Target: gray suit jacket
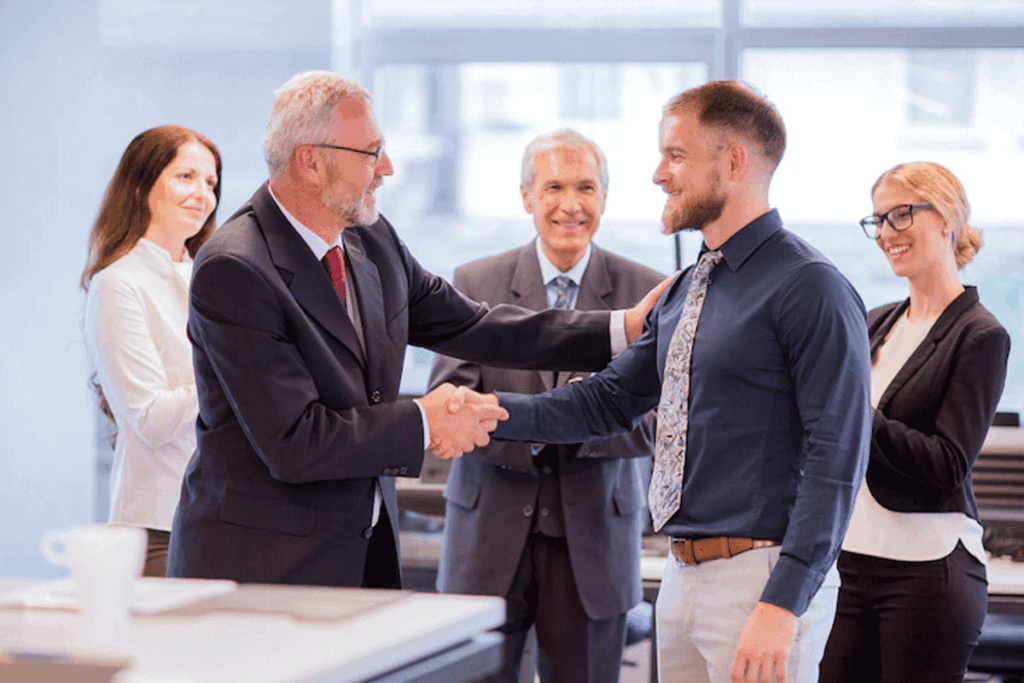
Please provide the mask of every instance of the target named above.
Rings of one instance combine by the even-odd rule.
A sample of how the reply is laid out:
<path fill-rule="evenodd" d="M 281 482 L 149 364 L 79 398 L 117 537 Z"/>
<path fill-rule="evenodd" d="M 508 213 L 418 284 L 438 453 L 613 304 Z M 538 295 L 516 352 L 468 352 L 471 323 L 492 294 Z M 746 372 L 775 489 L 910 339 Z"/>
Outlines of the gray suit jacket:
<path fill-rule="evenodd" d="M 642 526 L 646 517 L 643 456 L 650 455 L 654 436 L 653 415 L 632 433 L 582 444 L 575 455 L 560 462 L 560 485 L 567 542 L 576 585 L 589 618 L 601 619 L 625 612 L 641 600 L 639 565 Z M 494 442 L 453 462 L 445 493 L 447 507 L 437 589 L 447 593 L 506 595 L 528 536 L 540 484 L 529 443 Z M 467 264 L 456 270 L 453 284 L 467 296 L 494 305 L 507 302 L 540 311 L 548 306 L 534 243 L 514 250 Z M 594 247 L 575 302 L 577 310 L 612 310 L 632 306 L 664 277 L 655 271 Z M 446 381 L 488 392 L 499 390 L 530 394 L 553 388 L 552 371 L 502 370 L 441 356 L 435 362 L 430 386 Z M 559 384 L 568 379 L 560 373 Z"/>

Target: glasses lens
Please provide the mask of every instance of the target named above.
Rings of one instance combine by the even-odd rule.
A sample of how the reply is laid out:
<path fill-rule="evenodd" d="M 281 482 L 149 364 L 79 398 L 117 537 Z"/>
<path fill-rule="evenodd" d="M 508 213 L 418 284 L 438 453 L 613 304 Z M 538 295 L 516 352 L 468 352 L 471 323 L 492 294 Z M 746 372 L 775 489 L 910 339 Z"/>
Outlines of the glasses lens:
<path fill-rule="evenodd" d="M 871 239 L 875 239 L 878 230 L 879 220 L 876 216 L 869 216 L 859 221 L 859 223 L 866 236 Z"/>
<path fill-rule="evenodd" d="M 898 231 L 904 230 L 912 225 L 912 208 L 908 205 L 906 206 L 898 206 L 889 211 L 888 215 L 888 219 L 893 228 Z"/>

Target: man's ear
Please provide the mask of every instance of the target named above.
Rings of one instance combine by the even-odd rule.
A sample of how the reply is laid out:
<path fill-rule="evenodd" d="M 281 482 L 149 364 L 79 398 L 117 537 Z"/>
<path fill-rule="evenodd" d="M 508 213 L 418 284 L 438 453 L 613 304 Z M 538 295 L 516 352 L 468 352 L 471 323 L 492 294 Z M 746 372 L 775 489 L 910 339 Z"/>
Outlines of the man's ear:
<path fill-rule="evenodd" d="M 322 154 L 311 145 L 301 145 L 294 150 L 292 163 L 299 178 L 306 183 L 317 186 L 321 186 L 325 183 L 326 167 L 326 162 Z"/>
<path fill-rule="evenodd" d="M 533 210 L 531 197 L 528 189 L 524 185 L 520 185 L 521 194 L 524 206 L 526 212 L 532 214 Z"/>
<path fill-rule="evenodd" d="M 728 171 L 728 178 L 734 182 L 744 176 L 748 170 L 751 161 L 748 150 L 745 145 L 734 141 L 727 149 Z"/>

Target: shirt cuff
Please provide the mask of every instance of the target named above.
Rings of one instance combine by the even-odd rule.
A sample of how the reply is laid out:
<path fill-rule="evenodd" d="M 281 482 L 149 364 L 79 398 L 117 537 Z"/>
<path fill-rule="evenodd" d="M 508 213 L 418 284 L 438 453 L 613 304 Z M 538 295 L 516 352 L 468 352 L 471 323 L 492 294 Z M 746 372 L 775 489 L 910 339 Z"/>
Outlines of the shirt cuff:
<path fill-rule="evenodd" d="M 806 611 L 812 599 L 824 581 L 824 576 L 798 561 L 784 555 L 780 555 L 778 562 L 772 571 L 761 596 L 761 600 L 789 610 L 799 617 Z"/>
<path fill-rule="evenodd" d="M 429 426 L 424 408 L 418 399 L 412 399 L 418 408 L 421 416 L 423 437 L 424 450 L 428 449 L 430 442 L 430 435 Z"/>
<path fill-rule="evenodd" d="M 628 347 L 625 328 L 625 310 L 612 310 L 610 316 L 610 328 L 611 356 L 614 358 L 623 352 Z"/>

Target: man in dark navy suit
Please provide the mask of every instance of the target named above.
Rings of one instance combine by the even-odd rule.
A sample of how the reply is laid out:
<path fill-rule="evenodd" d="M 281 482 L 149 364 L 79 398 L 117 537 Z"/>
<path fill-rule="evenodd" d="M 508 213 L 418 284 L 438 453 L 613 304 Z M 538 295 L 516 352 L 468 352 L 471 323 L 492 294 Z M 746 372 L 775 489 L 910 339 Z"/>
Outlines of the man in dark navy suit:
<path fill-rule="evenodd" d="M 394 476 L 418 476 L 425 447 L 447 458 L 487 443 L 487 433 L 505 412 L 491 404 L 453 413 L 446 402 L 455 387 L 443 385 L 417 401 L 397 400 L 405 348 L 410 343 L 478 361 L 512 366 L 599 369 L 612 357 L 611 331 L 620 328 L 631 338 L 639 335 L 644 309 L 621 313 L 531 312 L 514 307 L 490 307 L 471 301 L 419 265 L 375 206 L 374 191 L 393 170 L 366 92 L 355 83 L 326 71 L 296 75 L 277 92 L 263 144 L 271 178 L 212 238 L 196 258 L 190 297 L 189 335 L 193 343 L 199 402 L 197 451 L 186 473 L 169 551 L 168 576 L 234 579 L 245 582 L 381 587 L 400 587 Z"/>

